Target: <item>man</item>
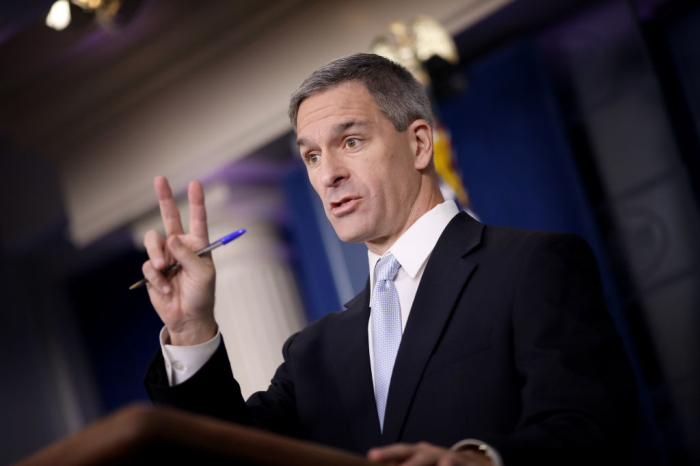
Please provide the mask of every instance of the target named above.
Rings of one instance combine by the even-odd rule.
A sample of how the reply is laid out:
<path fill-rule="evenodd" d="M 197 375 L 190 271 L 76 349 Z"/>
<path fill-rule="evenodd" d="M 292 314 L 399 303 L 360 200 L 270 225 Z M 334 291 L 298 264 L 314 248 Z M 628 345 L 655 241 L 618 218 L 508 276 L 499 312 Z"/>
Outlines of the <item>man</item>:
<path fill-rule="evenodd" d="M 152 302 L 164 323 L 162 351 L 157 353 L 146 377 L 147 390 L 155 401 L 366 454 L 374 461 L 410 464 L 618 464 L 624 458 L 634 432 L 634 390 L 628 362 L 606 312 L 595 261 L 586 243 L 576 236 L 486 226 L 459 212 L 453 202 L 442 200 L 432 162 L 432 118 L 428 99 L 419 83 L 404 68 L 376 55 L 360 54 L 333 61 L 312 74 L 291 97 L 290 117 L 310 181 L 323 202 L 328 218 L 342 241 L 364 242 L 369 249 L 369 281 L 364 291 L 346 305 L 347 311 L 330 313 L 291 337 L 283 347 L 284 360 L 267 391 L 256 393 L 245 403 L 234 379 L 213 316 L 215 273 L 211 258 L 192 254 L 208 242 L 202 187 L 196 182 L 189 184 L 191 231 L 185 235 L 166 179 L 157 177 L 155 184 L 168 239 L 153 231 L 146 234 L 145 243 L 150 259 L 143 268 Z M 169 280 L 157 272 L 173 260 L 181 262 L 183 269 Z M 167 359 L 188 359 L 189 373 L 174 372 Z"/>

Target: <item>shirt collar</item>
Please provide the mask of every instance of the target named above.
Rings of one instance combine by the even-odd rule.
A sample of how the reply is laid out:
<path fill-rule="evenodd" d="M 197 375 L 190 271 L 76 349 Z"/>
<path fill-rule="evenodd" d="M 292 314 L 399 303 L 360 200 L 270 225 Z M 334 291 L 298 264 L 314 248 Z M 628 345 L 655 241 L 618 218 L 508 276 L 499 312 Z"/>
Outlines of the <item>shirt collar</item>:
<path fill-rule="evenodd" d="M 401 265 L 404 270 L 411 278 L 415 278 L 419 271 L 430 255 L 443 231 L 454 216 L 458 214 L 459 210 L 454 201 L 448 200 L 436 206 L 421 217 L 403 233 L 385 254 L 391 252 Z M 374 284 L 374 269 L 378 260 L 383 257 L 368 250 L 368 254 L 370 277 L 370 283 Z"/>

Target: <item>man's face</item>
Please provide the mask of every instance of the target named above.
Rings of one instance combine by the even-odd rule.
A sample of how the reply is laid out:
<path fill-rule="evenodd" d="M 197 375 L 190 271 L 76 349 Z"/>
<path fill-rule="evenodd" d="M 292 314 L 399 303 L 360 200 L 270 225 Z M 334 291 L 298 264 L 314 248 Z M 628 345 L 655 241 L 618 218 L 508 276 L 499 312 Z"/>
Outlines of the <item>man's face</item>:
<path fill-rule="evenodd" d="M 297 121 L 298 144 L 311 183 L 323 202 L 326 215 L 342 241 L 365 242 L 371 250 L 373 245 L 390 245 L 405 231 L 410 213 L 420 187 L 420 174 L 415 165 L 416 145 L 411 143 L 410 131 L 398 132 L 391 123 L 381 112 L 375 100 L 360 82 L 348 82 L 321 93 L 315 94 L 303 101 L 299 109 Z"/>

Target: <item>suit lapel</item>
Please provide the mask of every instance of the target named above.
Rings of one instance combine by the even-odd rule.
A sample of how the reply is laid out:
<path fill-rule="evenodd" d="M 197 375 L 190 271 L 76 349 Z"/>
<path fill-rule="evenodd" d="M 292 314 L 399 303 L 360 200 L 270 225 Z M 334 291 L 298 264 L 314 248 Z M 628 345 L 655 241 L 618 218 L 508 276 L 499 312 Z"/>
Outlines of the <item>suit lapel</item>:
<path fill-rule="evenodd" d="M 438 341 L 460 295 L 468 279 L 477 266 L 463 257 L 480 243 L 483 225 L 464 213 L 459 213 L 448 225 L 435 246 L 422 277 L 401 342 L 394 367 L 389 391 L 383 432 L 380 444 L 390 444 L 399 440 L 407 414 L 426 365 Z"/>
<path fill-rule="evenodd" d="M 345 305 L 347 309 L 336 322 L 336 327 L 333 332 L 332 351 L 332 363 L 343 405 L 350 423 L 351 432 L 359 451 L 365 452 L 370 448 L 377 445 L 380 439 L 380 431 L 370 366 L 367 329 L 370 315 L 369 302 L 369 280 L 365 289 L 352 300 Z"/>

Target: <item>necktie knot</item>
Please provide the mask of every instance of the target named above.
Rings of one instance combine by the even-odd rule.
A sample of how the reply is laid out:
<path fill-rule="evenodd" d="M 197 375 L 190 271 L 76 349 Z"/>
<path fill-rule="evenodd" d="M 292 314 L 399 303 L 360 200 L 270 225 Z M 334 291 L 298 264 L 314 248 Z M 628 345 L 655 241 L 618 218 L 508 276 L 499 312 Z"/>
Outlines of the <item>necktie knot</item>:
<path fill-rule="evenodd" d="M 390 253 L 382 258 L 377 262 L 375 269 L 377 281 L 393 281 L 397 274 L 400 267 L 400 264 L 396 258 Z"/>

